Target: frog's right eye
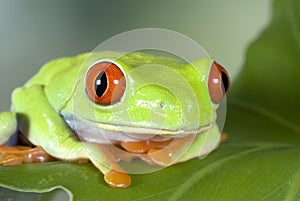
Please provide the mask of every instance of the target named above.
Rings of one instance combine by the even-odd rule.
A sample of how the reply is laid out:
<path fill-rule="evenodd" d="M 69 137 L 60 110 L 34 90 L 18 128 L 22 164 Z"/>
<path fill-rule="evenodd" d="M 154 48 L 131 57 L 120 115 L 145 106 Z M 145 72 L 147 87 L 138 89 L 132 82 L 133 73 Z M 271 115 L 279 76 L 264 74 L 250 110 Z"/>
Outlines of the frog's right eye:
<path fill-rule="evenodd" d="M 101 62 L 94 64 L 89 70 L 86 76 L 85 86 L 86 92 L 90 99 L 96 103 L 102 105 L 110 105 L 119 102 L 123 95 L 125 90 L 126 84 L 125 77 L 123 73 L 119 67 L 115 64 L 110 62 L 105 61 L 101 61 Z"/>
<path fill-rule="evenodd" d="M 229 89 L 230 85 L 230 80 L 229 75 L 225 69 L 219 64 L 215 62 L 213 62 L 211 66 L 208 78 L 208 86 L 210 97 L 211 95 L 211 100 L 216 104 L 220 103 L 221 101 L 227 93 Z"/>

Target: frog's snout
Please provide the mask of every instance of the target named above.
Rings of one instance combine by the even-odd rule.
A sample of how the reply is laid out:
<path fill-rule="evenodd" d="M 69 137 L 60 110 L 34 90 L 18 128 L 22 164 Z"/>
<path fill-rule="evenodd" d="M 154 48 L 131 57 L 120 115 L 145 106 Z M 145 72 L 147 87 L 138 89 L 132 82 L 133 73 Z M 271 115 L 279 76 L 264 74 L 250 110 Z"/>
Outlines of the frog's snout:
<path fill-rule="evenodd" d="M 181 110 L 180 104 L 178 100 L 175 95 L 171 93 L 168 89 L 154 84 L 150 84 L 140 88 L 136 90 L 134 96 L 130 97 L 129 102 L 128 114 L 131 122 L 139 124 L 142 126 L 156 128 L 167 128 L 171 129 L 174 125 L 178 126 L 181 122 L 182 117 L 181 116 L 182 111 Z"/>
<path fill-rule="evenodd" d="M 171 130 L 190 129 L 190 123 L 197 124 L 200 121 L 192 121 L 191 118 L 199 113 L 197 99 L 193 95 L 194 98 L 183 96 L 171 90 L 161 86 L 153 84 L 148 85 L 144 86 L 135 91 L 135 94 L 129 99 L 128 116 L 131 123 L 141 126 L 146 127 L 154 128 Z M 197 125 L 194 127 L 197 128 Z"/>

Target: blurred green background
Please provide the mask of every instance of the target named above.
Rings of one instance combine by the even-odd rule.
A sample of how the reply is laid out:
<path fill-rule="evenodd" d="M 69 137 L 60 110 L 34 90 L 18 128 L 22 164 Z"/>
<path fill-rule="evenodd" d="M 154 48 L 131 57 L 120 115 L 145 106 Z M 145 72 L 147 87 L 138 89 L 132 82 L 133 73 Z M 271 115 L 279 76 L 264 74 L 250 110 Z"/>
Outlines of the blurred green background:
<path fill-rule="evenodd" d="M 0 111 L 7 110 L 10 104 L 10 94 L 14 88 L 21 85 L 38 71 L 41 65 L 48 61 L 58 57 L 69 56 L 84 52 L 91 51 L 103 41 L 119 33 L 133 29 L 149 27 L 170 29 L 185 34 L 203 46 L 211 55 L 228 69 L 234 80 L 243 63 L 246 47 L 259 33 L 266 25 L 270 18 L 271 0 L 229 0 L 225 1 L 213 0 L 191 0 L 185 1 L 175 0 L 157 1 L 140 1 L 136 0 L 124 1 L 92 1 L 66 0 L 62 1 L 56 0 L 52 1 L 16 0 L 0 0 L 0 66 L 1 70 L 0 77 Z"/>

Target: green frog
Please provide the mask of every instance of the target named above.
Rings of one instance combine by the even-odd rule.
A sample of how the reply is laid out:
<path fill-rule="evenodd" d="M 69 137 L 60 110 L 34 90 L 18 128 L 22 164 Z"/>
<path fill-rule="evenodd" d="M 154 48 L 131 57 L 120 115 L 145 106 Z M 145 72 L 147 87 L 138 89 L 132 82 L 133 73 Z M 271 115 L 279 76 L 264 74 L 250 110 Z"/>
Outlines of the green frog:
<path fill-rule="evenodd" d="M 11 111 L 0 113 L 0 151 L 1 155 L 0 160 L 3 165 L 17 165 L 25 162 L 48 161 L 54 158 L 69 161 L 81 161 L 90 160 L 104 175 L 105 181 L 113 187 L 124 188 L 130 185 L 131 181 L 129 174 L 117 163 L 124 161 L 128 162 L 138 158 L 150 164 L 165 167 L 197 157 L 204 157 L 217 147 L 220 142 L 221 135 L 216 122 L 216 110 L 229 89 L 229 76 L 225 69 L 211 58 L 207 57 L 189 63 L 177 58 L 141 52 L 108 52 L 87 53 L 76 56 L 57 59 L 45 64 L 40 71 L 22 86 L 15 89 L 12 94 L 12 104 Z M 16 133 L 21 136 L 34 147 L 29 148 L 17 146 L 10 147 L 5 145 Z"/>

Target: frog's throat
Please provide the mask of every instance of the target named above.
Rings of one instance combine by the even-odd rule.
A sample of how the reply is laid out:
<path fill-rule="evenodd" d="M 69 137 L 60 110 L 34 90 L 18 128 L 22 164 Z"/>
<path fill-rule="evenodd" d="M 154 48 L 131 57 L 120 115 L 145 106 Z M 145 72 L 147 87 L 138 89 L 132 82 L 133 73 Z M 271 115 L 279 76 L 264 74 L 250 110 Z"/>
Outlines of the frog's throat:
<path fill-rule="evenodd" d="M 133 127 L 118 125 L 105 124 L 88 120 L 81 120 L 77 119 L 72 116 L 68 115 L 63 115 L 64 120 L 69 126 L 78 136 L 82 141 L 108 144 L 118 142 L 129 142 L 140 141 L 149 139 L 158 141 L 162 141 L 174 138 L 185 137 L 183 136 L 200 134 L 213 128 L 214 124 L 211 124 L 204 126 L 191 130 L 170 130 L 150 128 Z"/>

